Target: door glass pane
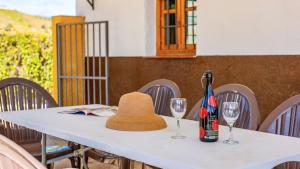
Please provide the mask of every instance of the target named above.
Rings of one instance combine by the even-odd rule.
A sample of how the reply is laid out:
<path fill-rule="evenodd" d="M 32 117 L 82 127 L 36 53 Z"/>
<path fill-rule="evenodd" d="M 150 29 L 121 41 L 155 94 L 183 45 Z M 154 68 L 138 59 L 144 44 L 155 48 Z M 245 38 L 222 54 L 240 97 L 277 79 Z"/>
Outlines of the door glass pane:
<path fill-rule="evenodd" d="M 186 26 L 186 44 L 194 44 L 195 43 L 195 39 L 196 35 L 195 36 L 194 26 L 192 25 L 188 26 Z"/>
<path fill-rule="evenodd" d="M 196 25 L 197 23 L 196 22 L 196 18 L 195 11 L 190 11 L 186 12 L 186 25 Z"/>
<path fill-rule="evenodd" d="M 171 44 L 176 44 L 176 14 L 172 13 L 168 13 L 170 14 L 165 14 L 165 36 L 166 34 L 165 39 L 166 45 Z"/>
<path fill-rule="evenodd" d="M 195 41 L 195 36 L 196 38 L 195 32 L 196 18 L 195 11 L 187 11 L 186 14 L 185 32 L 185 38 L 186 36 L 185 40 L 186 44 L 193 44 L 197 43 Z"/>
<path fill-rule="evenodd" d="M 176 14 L 172 13 L 168 14 L 165 14 L 165 22 L 166 24 L 165 25 L 166 27 L 171 26 L 175 26 L 176 24 Z"/>
<path fill-rule="evenodd" d="M 188 44 L 194 44 L 194 40 L 193 42 L 194 39 L 193 38 L 195 37 L 191 36 L 186 36 L 186 44 L 190 45 Z"/>
<path fill-rule="evenodd" d="M 196 6 L 196 0 L 186 0 L 186 7 L 192 7 Z"/>
<path fill-rule="evenodd" d="M 167 27 L 166 32 L 166 36 L 167 34 L 166 39 L 166 45 L 171 44 L 176 44 L 176 28 L 175 27 L 172 27 L 168 29 Z"/>
<path fill-rule="evenodd" d="M 186 35 L 189 36 L 193 36 L 194 34 L 194 27 L 192 26 L 187 26 L 186 29 Z"/>
<path fill-rule="evenodd" d="M 176 0 L 165 0 L 165 8 L 166 10 L 175 9 L 176 7 Z"/>

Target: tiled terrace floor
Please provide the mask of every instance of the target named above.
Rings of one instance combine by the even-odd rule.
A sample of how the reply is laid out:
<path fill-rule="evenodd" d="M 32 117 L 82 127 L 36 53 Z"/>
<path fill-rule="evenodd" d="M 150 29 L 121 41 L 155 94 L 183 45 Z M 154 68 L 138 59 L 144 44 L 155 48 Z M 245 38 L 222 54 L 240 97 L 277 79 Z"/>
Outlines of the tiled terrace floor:
<path fill-rule="evenodd" d="M 119 168 L 114 166 L 102 164 L 96 161 L 92 160 L 90 160 L 89 164 L 89 168 L 92 169 L 116 169 Z M 61 169 L 71 167 L 70 164 L 69 160 L 66 159 L 55 163 L 54 168 L 55 169 Z"/>
<path fill-rule="evenodd" d="M 94 160 L 89 160 L 89 165 L 88 163 L 89 169 L 119 169 L 117 168 L 119 167 L 110 165 L 106 164 L 103 164 L 98 162 Z M 61 169 L 71 167 L 69 160 L 66 159 L 55 163 L 54 168 L 55 169 Z M 134 169 L 141 169 L 142 167 L 141 168 L 141 163 L 135 162 L 134 165 Z M 149 169 L 151 168 L 145 167 L 145 169 Z"/>

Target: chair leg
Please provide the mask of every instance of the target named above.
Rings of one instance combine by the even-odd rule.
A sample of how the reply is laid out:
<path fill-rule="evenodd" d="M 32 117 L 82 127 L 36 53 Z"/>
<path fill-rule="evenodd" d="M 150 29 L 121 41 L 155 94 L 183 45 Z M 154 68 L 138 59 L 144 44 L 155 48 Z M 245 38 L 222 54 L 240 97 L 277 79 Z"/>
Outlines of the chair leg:
<path fill-rule="evenodd" d="M 146 164 L 142 163 L 142 169 L 145 169 L 145 165 Z"/>
<path fill-rule="evenodd" d="M 126 158 L 122 157 L 121 156 L 121 160 L 120 169 L 130 169 L 130 160 Z"/>
<path fill-rule="evenodd" d="M 134 169 L 135 161 L 131 160 L 130 161 L 130 168 Z"/>
<path fill-rule="evenodd" d="M 69 158 L 71 165 L 72 168 L 76 168 L 77 167 L 75 161 L 75 157 L 70 157 L 72 158 Z"/>
<path fill-rule="evenodd" d="M 52 164 L 48 164 L 46 165 L 47 169 L 53 169 L 54 167 L 54 163 L 50 163 Z"/>
<path fill-rule="evenodd" d="M 75 158 L 77 159 L 77 168 L 80 168 L 81 166 L 81 158 L 79 157 Z M 86 160 L 86 162 L 87 162 L 87 161 Z"/>

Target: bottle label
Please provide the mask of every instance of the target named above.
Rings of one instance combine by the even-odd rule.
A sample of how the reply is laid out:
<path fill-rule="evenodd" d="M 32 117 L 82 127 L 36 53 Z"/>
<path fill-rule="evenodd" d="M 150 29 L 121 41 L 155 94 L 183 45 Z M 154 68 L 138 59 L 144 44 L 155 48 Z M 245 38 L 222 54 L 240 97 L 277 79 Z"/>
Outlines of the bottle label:
<path fill-rule="evenodd" d="M 207 116 L 201 120 L 201 117 L 200 120 L 200 138 L 209 139 L 216 139 L 218 138 L 218 134 L 219 126 L 218 120 L 216 115 L 212 115 L 207 118 Z"/>
<path fill-rule="evenodd" d="M 204 139 L 217 139 L 218 137 L 218 121 L 216 117 L 217 116 L 210 116 L 209 122 L 207 124 L 205 128 L 206 128 L 205 132 Z"/>

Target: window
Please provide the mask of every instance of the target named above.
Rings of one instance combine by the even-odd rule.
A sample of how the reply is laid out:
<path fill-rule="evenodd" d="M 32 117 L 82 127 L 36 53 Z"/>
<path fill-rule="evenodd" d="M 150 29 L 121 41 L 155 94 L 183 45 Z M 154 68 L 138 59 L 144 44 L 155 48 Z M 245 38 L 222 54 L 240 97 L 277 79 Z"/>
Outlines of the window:
<path fill-rule="evenodd" d="M 157 56 L 191 56 L 195 55 L 196 41 L 195 37 L 196 37 L 195 31 L 196 19 L 196 12 L 195 14 L 196 6 L 196 0 L 157 0 Z"/>

